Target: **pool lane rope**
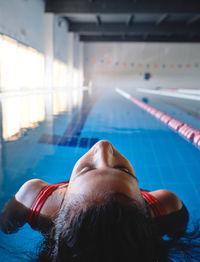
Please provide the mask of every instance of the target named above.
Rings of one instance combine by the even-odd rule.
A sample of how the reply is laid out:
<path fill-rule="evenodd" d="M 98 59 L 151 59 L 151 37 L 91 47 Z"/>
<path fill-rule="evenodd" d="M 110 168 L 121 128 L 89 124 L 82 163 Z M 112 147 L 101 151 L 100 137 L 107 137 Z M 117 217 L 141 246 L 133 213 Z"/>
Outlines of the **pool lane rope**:
<path fill-rule="evenodd" d="M 180 134 L 181 136 L 190 141 L 199 149 L 200 149 L 200 130 L 193 127 L 171 116 L 160 110 L 156 109 L 156 108 L 145 103 L 135 98 L 126 92 L 118 88 L 116 88 L 116 92 L 123 96 L 134 103 L 135 104 L 161 121 Z"/>

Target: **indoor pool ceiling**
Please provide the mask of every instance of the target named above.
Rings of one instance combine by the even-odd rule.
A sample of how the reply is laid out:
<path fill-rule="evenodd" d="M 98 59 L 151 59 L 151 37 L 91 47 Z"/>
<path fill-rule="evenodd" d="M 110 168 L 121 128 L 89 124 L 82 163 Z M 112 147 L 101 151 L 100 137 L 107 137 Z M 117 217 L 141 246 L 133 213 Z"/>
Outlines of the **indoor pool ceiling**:
<path fill-rule="evenodd" d="M 173 0 L 168 1 L 158 0 L 90 0 L 45 0 L 46 4 L 45 11 L 53 13 L 67 20 L 69 24 L 69 31 L 76 33 L 80 36 L 80 40 L 86 42 L 116 41 L 137 42 L 200 42 L 200 0 Z"/>

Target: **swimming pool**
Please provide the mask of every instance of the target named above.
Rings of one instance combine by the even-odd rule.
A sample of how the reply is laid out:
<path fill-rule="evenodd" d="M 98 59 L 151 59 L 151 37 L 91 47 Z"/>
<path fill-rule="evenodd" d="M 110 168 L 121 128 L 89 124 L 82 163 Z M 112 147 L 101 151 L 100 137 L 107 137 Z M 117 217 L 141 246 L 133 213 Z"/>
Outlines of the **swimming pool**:
<path fill-rule="evenodd" d="M 8 200 L 25 181 L 34 178 L 39 178 L 51 183 L 68 180 L 75 162 L 97 141 L 101 139 L 108 139 L 123 154 L 131 161 L 138 178 L 140 187 L 152 190 L 163 188 L 174 191 L 185 203 L 190 213 L 191 220 L 200 217 L 199 207 L 200 203 L 200 182 L 199 178 L 200 164 L 200 150 L 161 122 L 117 93 L 114 88 L 96 94 L 95 96 L 89 97 L 87 92 L 79 93 L 69 98 L 67 93 L 61 95 L 57 93 L 34 95 L 34 99 L 24 95 L 23 100 L 25 110 L 19 108 L 22 104 L 22 98 L 15 97 L 15 108 L 8 117 L 6 114 L 14 104 L 13 100 L 9 103 L 7 98 L 1 101 L 1 122 L 0 175 L 0 208 Z M 38 232 L 33 230 L 26 224 L 17 234 L 7 235 L 0 231 L 0 261 L 28 261 L 28 256 L 34 256 L 42 238 Z M 154 99 L 149 95 L 144 95 L 153 105 L 170 114 L 170 110 L 177 116 L 181 116 L 190 124 L 199 126 L 199 120 L 174 106 Z M 41 108 L 37 116 L 32 117 L 33 121 L 28 121 L 28 112 L 30 113 L 30 102 L 34 105 Z M 17 123 L 19 129 L 9 127 L 10 120 Z M 142 100 L 142 95 L 129 90 L 135 96 Z M 15 135 L 10 131 L 17 129 Z M 27 111 L 26 117 L 23 111 Z"/>

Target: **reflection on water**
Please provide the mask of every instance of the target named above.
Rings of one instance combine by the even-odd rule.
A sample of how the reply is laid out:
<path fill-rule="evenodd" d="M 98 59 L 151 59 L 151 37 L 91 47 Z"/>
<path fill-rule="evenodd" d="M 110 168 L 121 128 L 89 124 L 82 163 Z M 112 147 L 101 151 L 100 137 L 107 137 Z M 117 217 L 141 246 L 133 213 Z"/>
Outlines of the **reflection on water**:
<path fill-rule="evenodd" d="M 39 121 L 43 121 L 45 118 L 45 112 L 44 97 L 40 95 L 29 95 L 31 96 L 19 97 L 15 97 L 4 99 L 2 102 L 2 115 L 3 139 L 6 140 L 15 140 L 19 138 L 22 130 L 29 128 L 33 128 L 37 126 Z"/>
<path fill-rule="evenodd" d="M 70 105 L 67 103 L 69 94 L 64 92 L 58 92 L 60 93 L 55 93 L 53 96 L 53 115 L 56 115 L 60 113 L 68 110 L 69 109 L 70 111 Z"/>
<path fill-rule="evenodd" d="M 2 121 L 0 121 L 0 198 L 3 194 L 2 188 L 3 178 L 3 173 L 2 164 L 3 160 L 2 145 Z M 0 114 L 1 116 L 2 109 L 1 102 L 0 105 Z"/>
<path fill-rule="evenodd" d="M 62 91 L 52 92 L 46 95 L 40 94 L 35 94 L 23 96 L 9 97 L 2 99 L 1 104 L 2 109 L 0 119 L 2 123 L 2 139 L 5 141 L 12 141 L 17 139 L 25 133 L 27 129 L 33 128 L 37 127 L 39 122 L 51 119 L 49 116 L 56 115 L 66 111 L 71 112 L 72 108 L 79 107 L 82 102 L 82 89 L 77 89 L 72 91 Z"/>
<path fill-rule="evenodd" d="M 36 177 L 44 171 L 35 171 L 37 166 L 44 168 L 47 166 L 38 164 L 44 158 L 54 155 L 55 147 L 53 146 L 43 146 L 38 142 L 42 135 L 46 134 L 62 136 L 68 125 L 73 118 L 74 112 L 78 111 L 81 106 L 83 97 L 81 89 L 74 90 L 74 89 L 62 91 L 46 91 L 42 93 L 34 93 L 29 94 L 20 92 L 17 96 L 2 95 L 0 93 L 0 207 L 11 196 L 11 192 L 14 193 L 16 189 L 27 180 Z M 46 175 L 48 172 L 44 172 Z"/>

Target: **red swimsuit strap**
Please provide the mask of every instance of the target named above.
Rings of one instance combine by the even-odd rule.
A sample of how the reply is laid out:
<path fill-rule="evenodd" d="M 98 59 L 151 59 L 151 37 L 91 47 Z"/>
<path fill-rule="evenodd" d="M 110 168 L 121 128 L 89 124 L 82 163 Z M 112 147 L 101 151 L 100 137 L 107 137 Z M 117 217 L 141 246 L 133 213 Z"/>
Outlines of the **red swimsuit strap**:
<path fill-rule="evenodd" d="M 66 182 L 56 183 L 58 184 L 49 185 L 43 188 L 38 195 L 33 203 L 32 208 L 31 206 L 30 212 L 28 216 L 27 221 L 31 226 L 34 226 L 36 222 L 37 217 L 39 214 L 41 209 L 48 197 L 52 194 L 55 189 L 62 185 L 67 184 L 70 182 L 68 181 L 64 181 Z M 141 189 L 141 193 L 148 203 L 149 205 L 152 209 L 156 217 L 163 216 L 165 215 L 165 213 L 162 207 L 158 201 L 154 196 L 149 193 L 142 190 Z"/>
<path fill-rule="evenodd" d="M 31 226 L 34 226 L 36 222 L 37 217 L 39 214 L 41 209 L 48 197 L 52 194 L 55 189 L 62 185 L 67 184 L 70 182 L 68 181 L 64 181 L 66 182 L 56 183 L 58 184 L 49 185 L 43 188 L 38 195 L 33 203 L 32 208 L 31 206 L 30 212 L 28 216 L 27 221 Z"/>
<path fill-rule="evenodd" d="M 155 217 L 157 217 L 164 216 L 165 214 L 165 212 L 163 208 L 157 199 L 151 194 L 142 190 L 141 189 L 141 193 L 148 203 L 149 205 L 152 209 L 155 215 Z"/>

